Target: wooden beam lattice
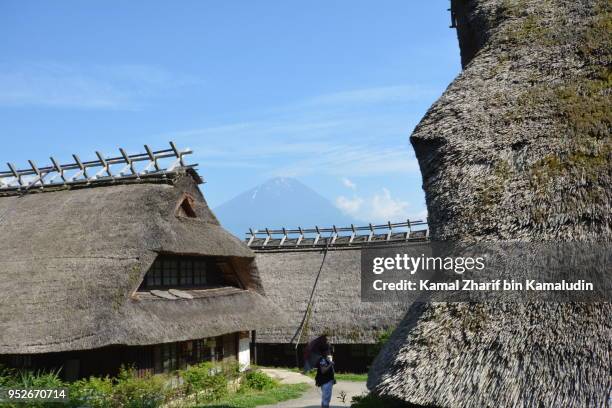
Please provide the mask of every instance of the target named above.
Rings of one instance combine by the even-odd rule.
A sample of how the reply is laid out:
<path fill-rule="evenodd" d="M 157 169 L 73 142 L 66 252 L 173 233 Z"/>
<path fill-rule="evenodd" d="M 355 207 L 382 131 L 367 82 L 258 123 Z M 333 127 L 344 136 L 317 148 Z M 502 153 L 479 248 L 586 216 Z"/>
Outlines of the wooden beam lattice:
<path fill-rule="evenodd" d="M 12 163 L 7 163 L 8 170 L 0 172 L 0 191 L 27 191 L 34 187 L 42 189 L 53 186 L 81 184 L 93 184 L 103 182 L 110 182 L 123 179 L 139 179 L 145 177 L 164 177 L 182 168 L 195 168 L 197 164 L 185 165 L 184 156 L 193 153 L 190 149 L 179 150 L 174 143 L 170 141 L 170 148 L 154 151 L 145 145 L 145 153 L 128 155 L 123 148 L 119 148 L 120 156 L 106 157 L 100 151 L 95 152 L 97 158 L 90 161 L 82 161 L 76 154 L 72 155 L 74 162 L 61 165 L 54 157 L 50 157 L 51 165 L 39 168 L 32 160 L 28 160 L 30 167 L 19 171 Z M 169 166 L 165 167 L 160 164 L 160 159 L 171 159 L 175 159 Z M 135 163 L 144 162 L 143 170 L 137 170 Z M 112 165 L 123 166 L 118 172 L 113 173 Z"/>
<path fill-rule="evenodd" d="M 284 227 L 280 229 L 249 229 L 245 240 L 248 246 L 254 249 L 281 249 L 335 246 L 357 246 L 377 243 L 407 241 L 425 241 L 429 239 L 429 234 L 426 221 L 420 220 L 407 220 L 406 222 L 390 223 L 376 225 L 340 227 L 333 226 L 328 228 L 316 226 L 310 229 L 306 228 L 288 229 Z"/>

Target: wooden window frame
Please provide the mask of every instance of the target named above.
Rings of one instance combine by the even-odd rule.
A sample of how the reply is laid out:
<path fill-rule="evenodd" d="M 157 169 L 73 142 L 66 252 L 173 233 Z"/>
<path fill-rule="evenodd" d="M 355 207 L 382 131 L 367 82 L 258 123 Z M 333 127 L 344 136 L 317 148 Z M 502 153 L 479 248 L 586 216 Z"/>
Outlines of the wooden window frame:
<path fill-rule="evenodd" d="M 224 279 L 224 270 L 220 265 L 224 263 L 235 273 L 230 260 L 225 257 L 199 256 L 173 255 L 159 254 L 147 272 L 139 290 L 168 289 L 168 288 L 185 289 L 203 289 L 222 286 L 237 286 Z"/>

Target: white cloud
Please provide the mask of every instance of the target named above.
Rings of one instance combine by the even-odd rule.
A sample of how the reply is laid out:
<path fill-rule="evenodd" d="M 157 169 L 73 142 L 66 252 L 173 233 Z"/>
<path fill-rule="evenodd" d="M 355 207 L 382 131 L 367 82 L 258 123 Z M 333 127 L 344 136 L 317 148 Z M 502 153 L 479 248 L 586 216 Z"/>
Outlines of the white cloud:
<path fill-rule="evenodd" d="M 365 88 L 327 93 L 307 100 L 303 102 L 304 104 L 321 105 L 337 105 L 360 104 L 373 104 L 407 102 L 429 98 L 434 98 L 439 94 L 435 90 L 416 85 L 394 85 L 388 86 Z"/>
<path fill-rule="evenodd" d="M 341 179 L 344 186 L 352 190 L 356 190 L 357 186 L 356 184 L 349 179 L 345 177 L 344 177 Z"/>
<path fill-rule="evenodd" d="M 391 221 L 403 221 L 407 219 L 424 219 L 426 212 L 424 209 L 413 209 L 409 202 L 400 199 L 393 196 L 387 187 L 381 190 L 368 197 L 363 197 L 355 195 L 352 199 L 344 196 L 340 196 L 336 198 L 335 203 L 338 208 L 346 214 L 365 222 L 380 223 Z"/>
<path fill-rule="evenodd" d="M 409 204 L 408 202 L 393 198 L 389 190 L 385 188 L 382 189 L 382 194 L 375 194 L 371 201 L 371 215 L 373 219 L 378 220 L 388 220 L 386 221 L 408 218 Z"/>
<path fill-rule="evenodd" d="M 320 152 L 315 155 L 301 155 L 306 157 L 278 167 L 269 176 L 280 174 L 292 174 L 296 176 L 301 176 L 322 173 L 338 176 L 349 173 L 356 176 L 371 176 L 387 174 L 394 174 L 419 173 L 418 161 L 412 155 L 408 144 L 404 149 L 388 148 L 372 145 L 350 145 L 338 144 L 332 146 L 328 149 Z"/>
<path fill-rule="evenodd" d="M 261 164 L 266 177 L 285 176 L 302 176 L 316 174 L 323 174 L 343 177 L 347 174 L 358 176 L 367 175 L 419 173 L 419 168 L 408 140 L 409 126 L 402 124 L 392 127 L 386 122 L 387 129 L 380 124 L 385 121 L 373 113 L 371 118 L 357 118 L 353 120 L 317 118 L 311 122 L 305 120 L 246 122 L 170 133 L 171 138 L 193 147 L 198 156 L 193 159 L 212 166 L 225 160 L 242 163 L 251 167 L 253 163 Z M 256 140 L 256 143 L 245 143 L 245 140 Z M 163 137 L 169 137 L 167 132 Z"/>
<path fill-rule="evenodd" d="M 128 105 L 128 95 L 122 91 L 105 82 L 84 77 L 72 75 L 34 74 L 10 72 L 1 72 L 0 77 L 0 87 L 3 91 L 0 95 L 0 105 L 9 106 L 49 106 L 58 107 L 99 108 L 103 109 L 124 107 Z"/>
<path fill-rule="evenodd" d="M 82 66 L 46 62 L 25 64 L 17 66 L 0 65 L 0 105 L 9 106 L 37 106 L 90 109 L 136 109 L 145 99 L 166 89 L 194 83 L 194 79 L 185 77 L 181 78 L 157 67 L 142 65 L 92 65 Z"/>
<path fill-rule="evenodd" d="M 364 201 L 362 198 L 356 197 L 351 199 L 343 196 L 336 197 L 335 203 L 338 208 L 345 213 L 354 216 L 360 212 L 362 205 Z"/>
<path fill-rule="evenodd" d="M 412 110 L 403 102 L 434 100 L 436 91 L 417 85 L 398 85 L 381 87 L 363 88 L 327 93 L 289 103 L 281 107 L 273 107 L 258 110 L 256 119 L 172 132 L 164 132 L 163 136 L 194 147 L 194 160 L 212 166 L 227 167 L 222 163 L 231 161 L 241 168 L 261 168 L 261 177 L 326 175 L 340 178 L 350 175 L 354 177 L 404 174 L 409 175 L 419 174 L 419 167 L 407 138 L 422 114 Z M 350 185 L 343 183 L 346 187 L 355 190 Z"/>

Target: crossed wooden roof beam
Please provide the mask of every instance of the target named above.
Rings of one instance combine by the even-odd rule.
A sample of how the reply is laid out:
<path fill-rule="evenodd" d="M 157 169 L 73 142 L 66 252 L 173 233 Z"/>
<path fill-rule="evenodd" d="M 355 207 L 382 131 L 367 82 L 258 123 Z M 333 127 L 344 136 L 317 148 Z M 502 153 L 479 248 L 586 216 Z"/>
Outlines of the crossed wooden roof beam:
<path fill-rule="evenodd" d="M 198 164 L 186 165 L 183 157 L 193 152 L 189 149 L 178 150 L 173 141 L 169 142 L 170 148 L 156 151 L 151 150 L 148 145 L 144 145 L 145 153 L 128 155 L 123 148 L 119 148 L 120 156 L 107 157 L 98 151 L 95 152 L 97 159 L 89 161 L 82 161 L 76 154 L 72 155 L 75 162 L 66 164 L 59 164 L 55 157 L 50 157 L 51 166 L 38 167 L 32 160 L 28 160 L 30 167 L 19 171 L 13 163 L 7 163 L 9 171 L 0 171 L 0 191 L 27 191 L 34 187 L 42 189 L 50 186 L 98 183 L 124 179 L 136 179 L 152 177 L 164 177 L 182 168 L 194 168 Z M 160 159 L 175 158 L 169 166 L 161 166 Z M 135 163 L 147 162 L 142 170 L 137 170 Z M 115 172 L 110 168 L 114 165 L 123 165 L 120 171 Z M 76 171 L 69 175 L 70 171 Z"/>
<path fill-rule="evenodd" d="M 283 228 L 279 229 L 248 229 L 246 240 L 247 245 L 253 249 L 274 249 L 285 248 L 308 247 L 345 246 L 367 245 L 371 243 L 399 242 L 404 241 L 425 241 L 429 239 L 429 232 L 426 221 L 418 220 L 414 221 L 408 220 L 404 222 L 393 223 L 389 222 L 384 224 L 376 225 L 371 224 L 357 227 L 352 224 L 348 227 L 338 227 L 334 226 L 326 228 L 316 227 L 308 229 L 300 228 L 294 229 Z"/>

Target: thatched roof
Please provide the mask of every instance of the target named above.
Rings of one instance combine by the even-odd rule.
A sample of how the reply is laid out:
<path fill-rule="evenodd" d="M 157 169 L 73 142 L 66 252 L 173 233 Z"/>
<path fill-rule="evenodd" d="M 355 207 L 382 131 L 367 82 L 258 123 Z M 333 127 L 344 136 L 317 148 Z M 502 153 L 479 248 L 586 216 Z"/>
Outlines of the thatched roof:
<path fill-rule="evenodd" d="M 114 344 L 150 344 L 210 336 L 241 330 L 255 329 L 271 323 L 271 316 L 279 312 L 264 296 L 254 261 L 254 254 L 239 240 L 224 230 L 208 207 L 190 171 L 179 171 L 166 177 L 84 186 L 55 187 L 22 195 L 14 194 L 0 198 L 0 353 L 35 353 L 94 348 Z M 246 286 L 246 290 L 192 299 L 141 299 L 133 295 L 158 253 L 225 256 L 230 258 Z M 177 215 L 177 208 L 187 193 L 192 198 L 196 219 Z"/>
<path fill-rule="evenodd" d="M 610 88 L 610 2 L 597 0 L 544 2 L 539 0 L 506 1 L 496 0 L 453 0 L 464 70 L 429 111 L 410 137 L 422 170 L 432 239 L 489 241 L 496 240 L 547 241 L 596 240 L 606 242 L 612 241 L 611 198 L 612 186 Z M 612 305 L 608 304 L 530 304 L 426 304 L 413 306 L 374 363 L 367 386 L 376 393 L 420 405 L 442 407 L 609 407 L 611 376 Z"/>
<path fill-rule="evenodd" d="M 509 304 L 471 304 L 465 303 L 439 304 L 414 304 L 377 358 L 369 375 L 368 386 L 377 393 L 427 407 L 557 407 L 604 407 L 610 390 L 610 340 L 612 336 L 612 326 L 610 322 L 611 305 L 539 303 Z"/>
<path fill-rule="evenodd" d="M 395 326 L 404 314 L 404 307 L 394 303 L 368 303 L 360 301 L 361 288 L 360 283 L 361 257 L 361 245 L 351 248 L 333 247 L 329 249 L 314 296 L 312 311 L 301 340 L 306 341 L 325 332 L 330 334 L 330 342 L 335 343 L 375 343 L 380 333 Z M 323 259 L 324 249 L 313 249 L 287 248 L 278 250 L 256 250 L 258 267 L 266 294 L 272 301 L 284 310 L 288 317 L 288 323 L 257 331 L 257 343 L 289 343 L 297 332 L 306 310 L 311 291 Z"/>

